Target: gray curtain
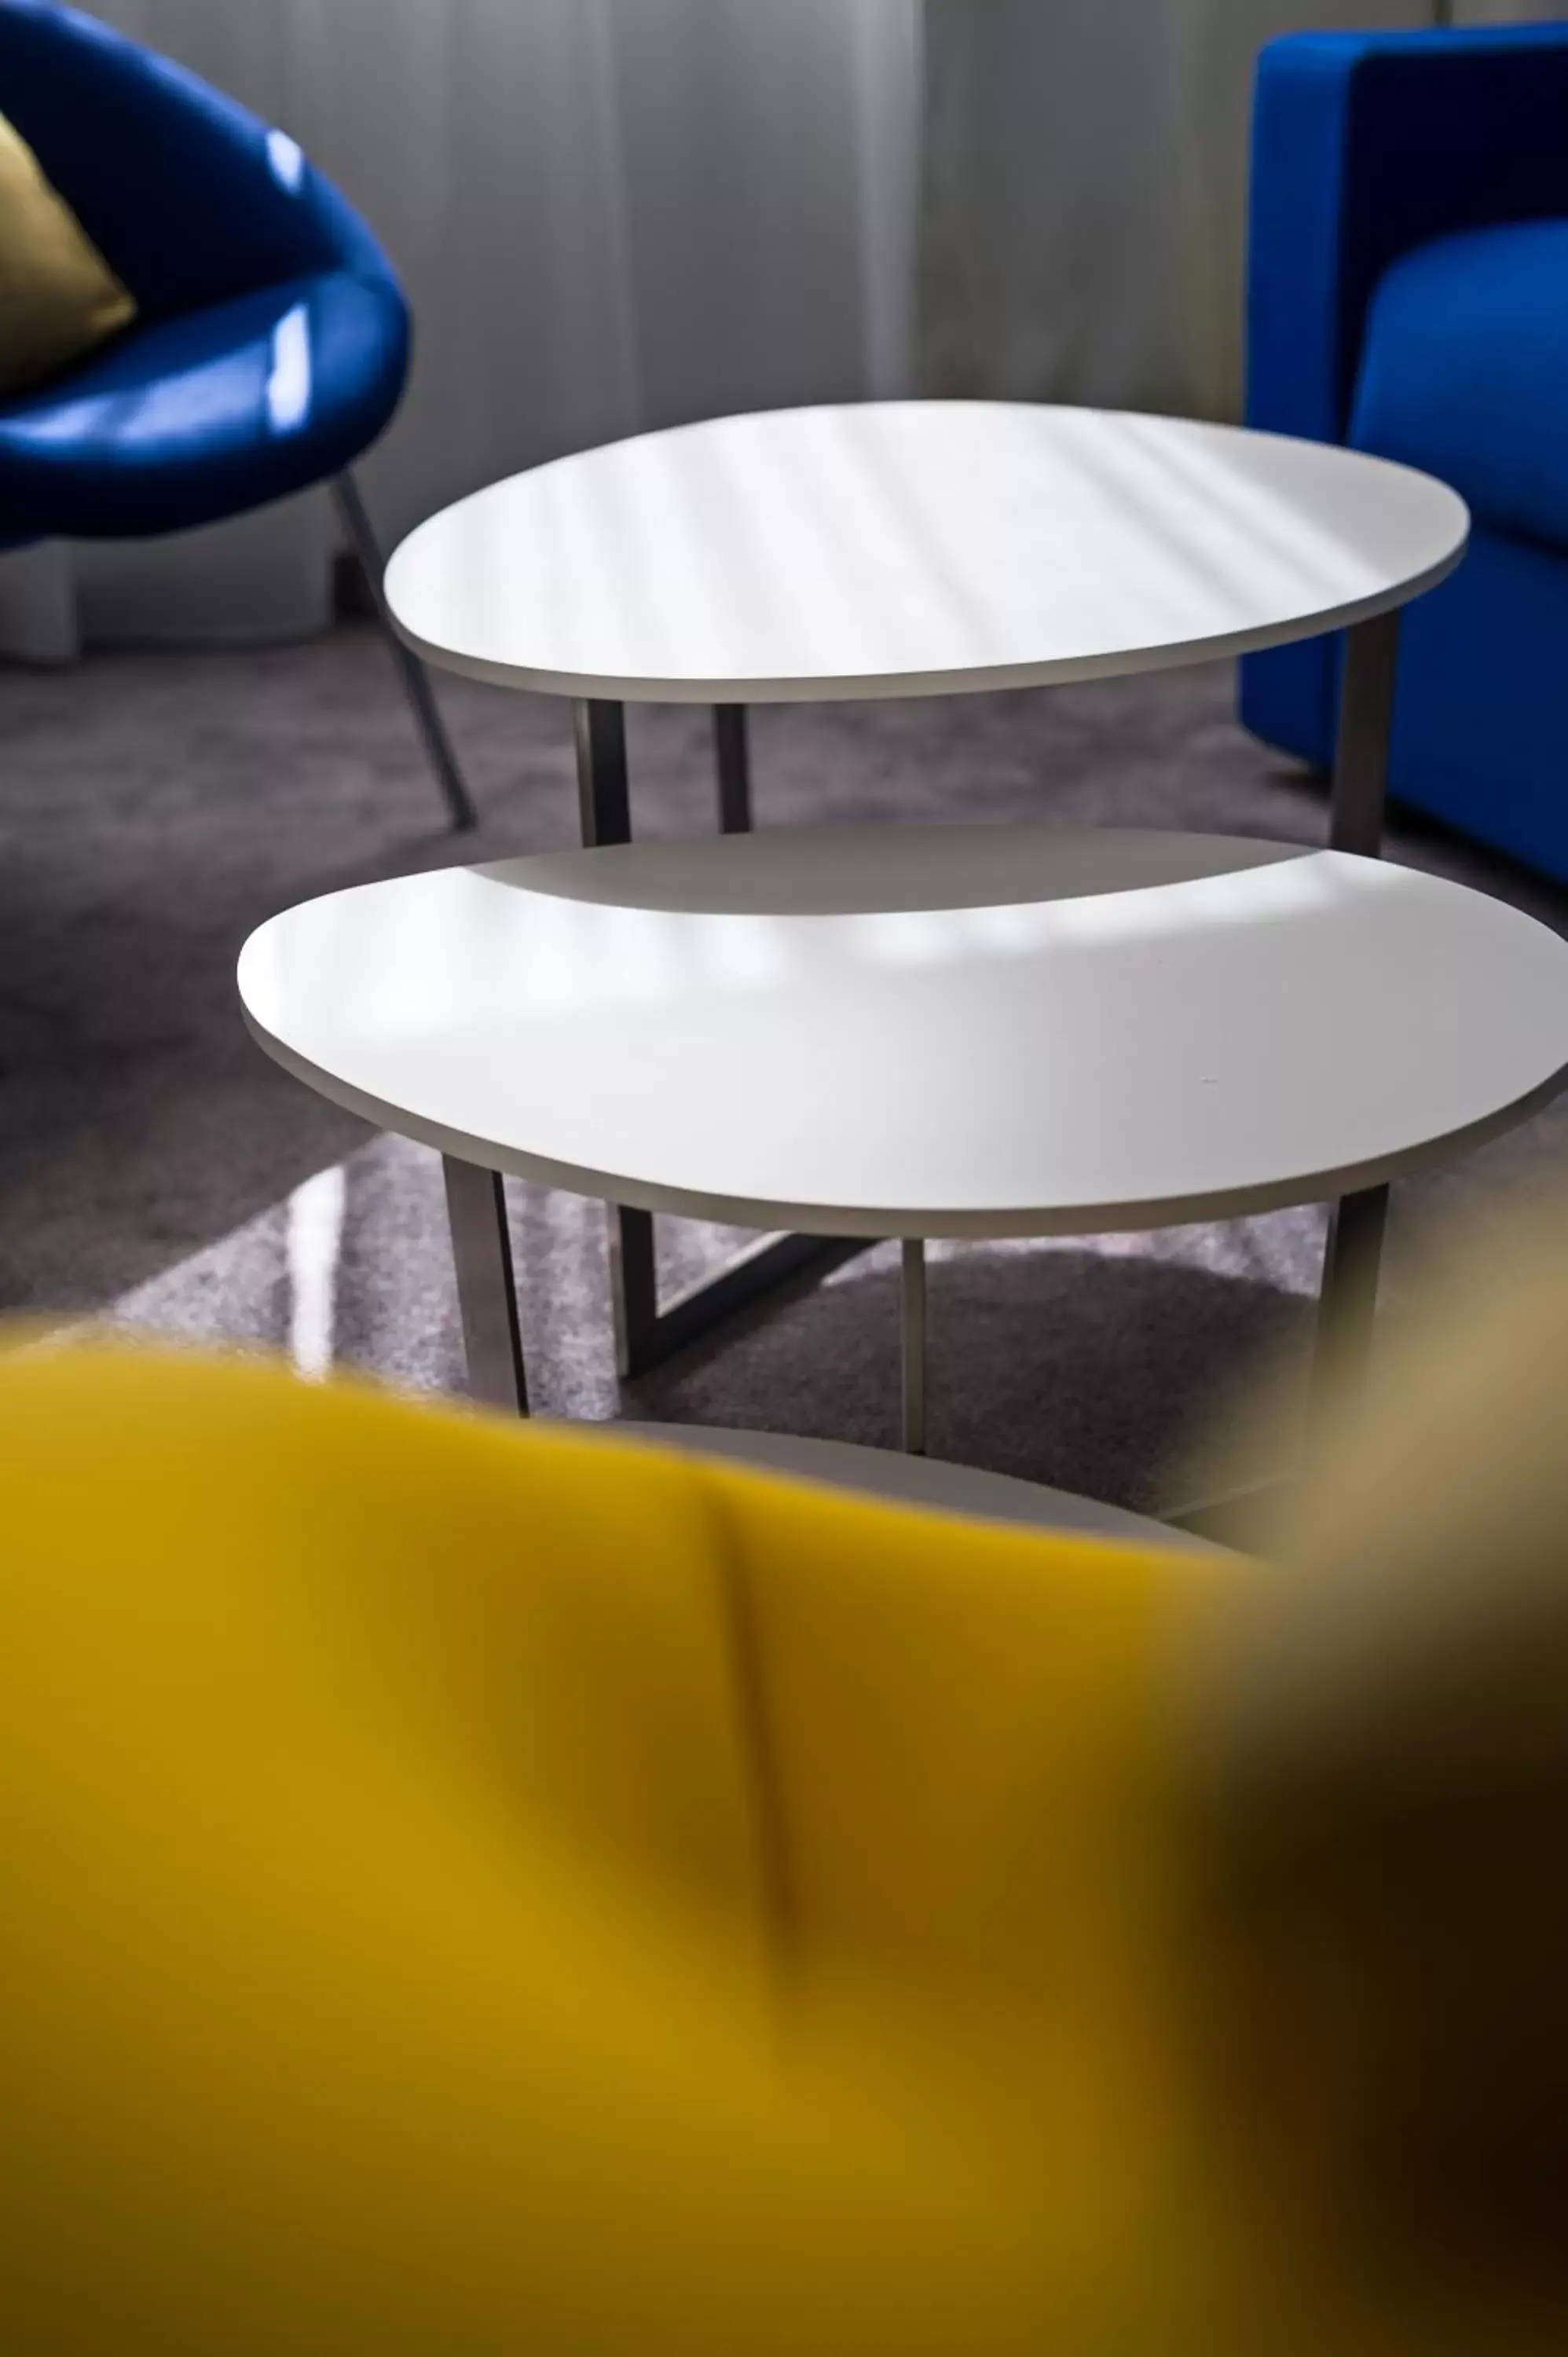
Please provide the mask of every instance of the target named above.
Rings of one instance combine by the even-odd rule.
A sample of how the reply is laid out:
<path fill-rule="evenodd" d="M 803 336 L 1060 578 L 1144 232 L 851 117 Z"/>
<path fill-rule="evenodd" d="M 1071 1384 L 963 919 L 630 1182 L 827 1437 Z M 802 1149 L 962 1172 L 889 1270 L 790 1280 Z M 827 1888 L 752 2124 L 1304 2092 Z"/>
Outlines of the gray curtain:
<path fill-rule="evenodd" d="M 404 411 L 363 472 L 367 496 L 388 539 L 438 506 L 500 475 L 635 429 L 738 408 L 904 391 L 911 380 L 913 242 L 919 125 L 919 0 L 89 0 L 98 15 L 188 64 L 293 134 L 365 210 L 407 280 L 418 322 L 416 367 Z M 38 658 L 69 654 L 78 639 L 281 635 L 324 621 L 331 533 L 324 500 L 314 498 L 175 543 L 48 550 L 0 561 L 0 647 Z"/>
<path fill-rule="evenodd" d="M 1431 0 L 927 0 L 927 127 L 919 346 L 921 383 L 929 393 L 1072 401 L 1225 417 L 1235 414 L 1239 393 L 1240 294 L 1250 84 L 1256 49 L 1276 33 L 1315 26 L 1412 26 L 1432 22 Z"/>

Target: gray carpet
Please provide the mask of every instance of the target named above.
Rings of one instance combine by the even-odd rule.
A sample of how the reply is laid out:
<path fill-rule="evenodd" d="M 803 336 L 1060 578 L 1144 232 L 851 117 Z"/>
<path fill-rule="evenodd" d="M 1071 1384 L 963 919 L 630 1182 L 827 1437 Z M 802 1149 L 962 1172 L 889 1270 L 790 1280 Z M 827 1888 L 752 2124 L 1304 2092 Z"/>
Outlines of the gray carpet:
<path fill-rule="evenodd" d="M 347 624 L 325 642 L 259 654 L 101 658 L 75 673 L 0 675 L 0 1299 L 10 1309 L 97 1313 L 179 1334 L 283 1345 L 309 1371 L 338 1359 L 416 1387 L 459 1389 L 462 1372 L 436 1163 L 417 1149 L 371 1135 L 275 1070 L 249 1041 L 233 996 L 232 963 L 244 934 L 274 910 L 309 894 L 456 857 L 491 857 L 573 841 L 575 802 L 568 713 L 558 704 L 446 681 L 441 688 L 486 823 L 460 845 L 437 832 L 437 808 L 381 645 L 368 627 Z M 1162 1503 L 1211 1401 L 1271 1362 L 1285 1383 L 1305 1340 L 1322 1219 L 1310 1211 L 1155 1237 L 940 1253 L 932 1275 L 932 1451 L 1134 1504 Z M 763 712 L 755 723 L 759 823 L 1018 819 L 1183 826 L 1320 842 L 1321 790 L 1248 740 L 1230 721 L 1229 675 L 1217 669 L 1033 694 Z M 623 1396 L 609 1358 L 603 1212 L 571 1199 L 518 1188 L 513 1207 L 535 1391 L 546 1410 L 600 1417 L 622 1412 L 891 1442 L 897 1420 L 897 1282 L 886 1252 L 852 1263 L 829 1285 L 744 1324 Z M 1458 1168 L 1400 1190 L 1390 1274 L 1392 1315 L 1445 1215 L 1492 1213 L 1515 1178 L 1568 1159 L 1568 1120 L 1556 1109 Z M 713 824 L 705 715 L 663 709 L 633 715 L 634 803 L 639 832 L 677 835 Z M 1430 830 L 1401 826 L 1393 855 L 1500 892 L 1563 928 L 1568 896 Z M 673 1272 L 704 1265 L 725 1240 L 668 1222 L 661 1241 Z"/>

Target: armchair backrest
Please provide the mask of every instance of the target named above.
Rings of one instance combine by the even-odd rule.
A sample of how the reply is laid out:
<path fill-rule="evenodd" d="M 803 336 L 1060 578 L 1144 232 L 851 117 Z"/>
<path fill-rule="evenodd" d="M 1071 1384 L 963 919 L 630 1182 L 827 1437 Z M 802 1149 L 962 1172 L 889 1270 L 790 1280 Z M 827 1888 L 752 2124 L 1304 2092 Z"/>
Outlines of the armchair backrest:
<path fill-rule="evenodd" d="M 1273 430 L 1337 441 L 1347 429 L 1369 301 L 1380 276 L 1404 252 L 1465 228 L 1568 213 L 1568 24 L 1539 24 L 1441 31 L 1291 34 L 1264 47 L 1259 60 L 1253 123 L 1249 319 L 1248 422 Z"/>
<path fill-rule="evenodd" d="M 148 319 L 177 317 L 264 286 L 333 267 L 383 279 L 391 268 L 369 229 L 290 140 L 183 68 L 55 0 L 0 0 L 0 105 Z"/>
<path fill-rule="evenodd" d="M 1105 2306 L 1173 2301 L 1173 2262 L 1130 2260 L 1122 2187 L 1144 2215 L 1156 2108 L 1128 2094 L 1158 2035 L 1156 1913 L 1165 1871 L 1161 1663 L 1240 1566 L 929 1517 L 541 1427 L 422 1410 L 344 1385 L 308 1392 L 277 1369 L 112 1350 L 0 1351 L 0 1417 L 9 1469 L 0 1575 L 0 2345 L 81 2357 L 333 2350 L 347 2357 L 494 2357 L 512 2351 L 897 2357 L 1152 2346 L 1146 2330 L 1101 2329 Z M 1101 2219 L 1112 2266 L 1084 2258 Z"/>

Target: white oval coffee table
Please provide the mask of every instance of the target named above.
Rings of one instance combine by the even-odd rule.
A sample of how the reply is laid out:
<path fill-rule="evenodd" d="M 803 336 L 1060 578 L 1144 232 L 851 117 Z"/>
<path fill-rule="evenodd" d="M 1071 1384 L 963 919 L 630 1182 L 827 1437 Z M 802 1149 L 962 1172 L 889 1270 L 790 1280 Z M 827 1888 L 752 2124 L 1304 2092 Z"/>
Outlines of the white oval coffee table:
<path fill-rule="evenodd" d="M 1443 579 L 1464 552 L 1468 515 L 1457 494 L 1421 473 L 1337 447 L 1186 420 L 1032 404 L 915 402 L 758 413 L 644 436 L 547 464 L 473 495 L 418 527 L 391 559 L 385 588 L 401 632 L 428 660 L 489 682 L 582 699 L 742 703 L 941 694 L 1125 674 L 1264 648 L 1382 616 Z"/>
<path fill-rule="evenodd" d="M 1556 1091 L 1568 1067 L 1568 944 L 1509 905 L 1434 877 L 1366 858 L 1239 839 L 1033 826 L 789 832 L 542 856 L 362 886 L 285 912 L 251 938 L 240 960 L 239 986 L 252 1030 L 280 1063 L 337 1103 L 445 1155 L 473 1381 L 484 1397 L 522 1407 L 527 1396 L 499 1173 L 663 1213 L 838 1238 L 904 1238 L 909 1321 L 907 1407 L 910 1445 L 923 1442 L 923 1238 L 1088 1234 L 1244 1214 L 1324 1198 L 1379 1202 L 1391 1179 L 1455 1156 L 1518 1122 Z M 1359 1350 L 1369 1328 L 1381 1215 L 1343 1243 L 1328 1299 L 1340 1351 Z"/>
<path fill-rule="evenodd" d="M 1329 834 L 1334 848 L 1370 854 L 1379 848 L 1400 607 L 1444 579 L 1464 554 L 1469 518 L 1458 495 L 1423 474 L 1339 447 L 1184 420 L 1032 404 L 897 402 L 763 413 L 647 435 L 553 462 L 477 493 L 419 527 L 392 557 L 384 583 L 391 613 L 406 643 L 431 662 L 491 682 L 572 697 L 576 706 L 582 841 L 603 846 L 632 834 L 623 708 L 625 700 L 701 702 L 715 707 L 720 825 L 734 833 L 752 823 L 745 707 L 757 702 L 929 695 L 1062 683 L 1169 667 L 1348 628 L 1342 736 Z M 673 1319 L 660 1314 L 648 1216 L 623 1209 L 618 1224 L 618 1306 L 623 1371 L 638 1372 L 686 1336 L 693 1304 Z M 811 1247 L 788 1238 L 711 1298 L 714 1315 L 811 1260 Z"/>

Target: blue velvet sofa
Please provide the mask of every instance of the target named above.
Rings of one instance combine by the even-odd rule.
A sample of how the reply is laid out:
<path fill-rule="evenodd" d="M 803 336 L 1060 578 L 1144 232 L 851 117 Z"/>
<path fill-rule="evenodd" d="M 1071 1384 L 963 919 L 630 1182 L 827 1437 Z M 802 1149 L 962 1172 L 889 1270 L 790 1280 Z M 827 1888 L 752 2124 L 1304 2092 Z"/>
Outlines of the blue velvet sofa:
<path fill-rule="evenodd" d="M 1248 423 L 1262 428 L 1346 444 L 1434 472 L 1469 501 L 1477 529 L 1460 571 L 1406 613 L 1390 770 L 1390 791 L 1402 801 L 1555 877 L 1568 879 L 1568 23 L 1412 34 L 1300 34 L 1262 51 L 1256 85 L 1248 302 Z M 1240 717 L 1259 737 L 1319 766 L 1332 759 L 1343 642 L 1323 639 L 1248 659 L 1241 667 Z"/>

